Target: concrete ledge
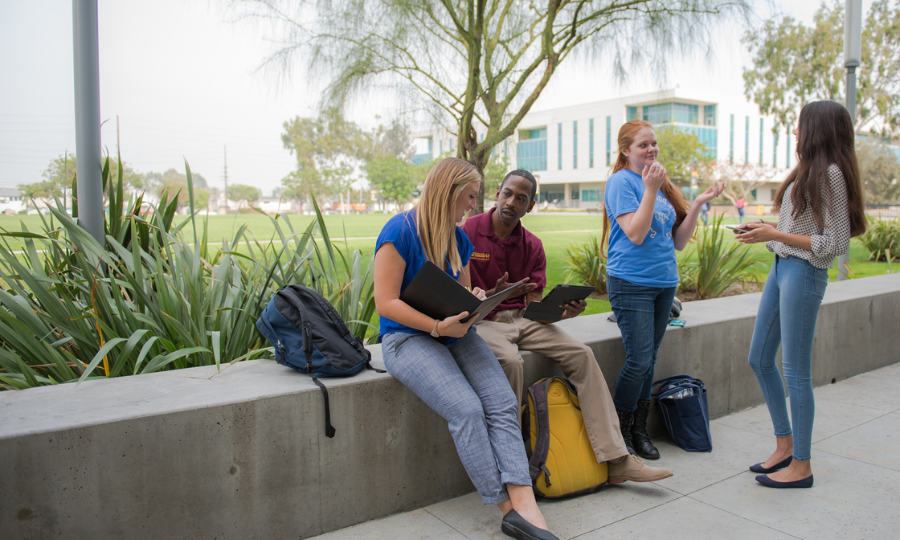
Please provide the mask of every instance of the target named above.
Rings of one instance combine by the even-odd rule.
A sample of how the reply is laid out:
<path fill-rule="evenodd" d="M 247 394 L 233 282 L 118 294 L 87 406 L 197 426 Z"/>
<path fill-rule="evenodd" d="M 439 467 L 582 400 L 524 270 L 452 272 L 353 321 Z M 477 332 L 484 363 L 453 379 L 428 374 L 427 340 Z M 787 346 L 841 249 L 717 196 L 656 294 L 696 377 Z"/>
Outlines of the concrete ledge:
<path fill-rule="evenodd" d="M 21 539 L 66 538 L 243 538 L 292 539 L 307 537 L 458 496 L 473 489 L 460 464 L 444 421 L 389 375 L 365 372 L 353 378 L 328 381 L 336 438 L 323 437 L 321 394 L 309 379 L 267 360 L 237 364 L 217 374 L 214 368 L 199 368 L 135 377 L 0 393 L 0 527 L 5 537 Z M 686 371 L 708 383 L 711 415 L 719 416 L 763 402 L 757 381 L 745 364 L 760 294 L 688 303 L 683 314 L 689 325 L 670 329 L 661 349 L 656 378 Z M 813 368 L 814 385 L 824 384 L 900 361 L 900 276 L 892 275 L 829 284 L 817 326 Z M 625 358 L 619 329 L 600 314 L 561 323 L 572 335 L 590 344 L 611 386 Z M 555 363 L 532 354 L 525 374 L 530 381 L 555 373 Z M 380 347 L 372 347 L 374 364 L 382 364 Z"/>

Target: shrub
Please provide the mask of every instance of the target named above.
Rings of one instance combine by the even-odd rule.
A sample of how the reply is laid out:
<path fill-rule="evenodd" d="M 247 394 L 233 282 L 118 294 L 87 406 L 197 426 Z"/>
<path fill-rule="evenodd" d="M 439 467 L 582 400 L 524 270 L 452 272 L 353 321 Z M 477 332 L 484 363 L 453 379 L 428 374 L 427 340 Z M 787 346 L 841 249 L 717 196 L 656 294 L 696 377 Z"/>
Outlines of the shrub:
<path fill-rule="evenodd" d="M 565 256 L 566 282 L 576 281 L 583 284 L 593 286 L 599 294 L 605 294 L 607 290 L 606 258 L 602 255 L 598 238 L 592 235 L 587 242 L 579 245 L 571 245 L 564 248 Z"/>
<path fill-rule="evenodd" d="M 371 264 L 364 265 L 358 250 L 348 256 L 332 245 L 320 213 L 302 232 L 295 232 L 286 214 L 273 217 L 281 246 L 257 242 L 243 226 L 217 250 L 208 242 L 206 222 L 193 213 L 193 186 L 189 166 L 187 172 L 191 218 L 172 228 L 172 218 L 179 195 L 168 201 L 165 195 L 158 208 L 141 214 L 141 196 L 124 204 L 121 169 L 118 182 L 109 182 L 108 163 L 103 172 L 104 187 L 110 202 L 105 242 L 101 245 L 66 214 L 60 202 L 43 221 L 43 232 L 1 232 L 0 236 L 24 238 L 24 256 L 15 255 L 5 241 L 0 244 L 0 280 L 9 290 L 0 290 L 0 387 L 21 388 L 103 377 L 148 373 L 163 370 L 226 363 L 271 356 L 272 350 L 255 328 L 255 321 L 278 287 L 298 283 L 312 287 L 332 302 L 355 334 L 365 336 L 373 311 Z M 184 239 L 183 228 L 192 225 L 192 243 Z M 314 236 L 317 230 L 322 235 L 321 246 Z"/>
<path fill-rule="evenodd" d="M 870 253 L 869 260 L 880 261 L 888 261 L 889 255 L 892 260 L 898 258 L 898 252 L 900 252 L 900 218 L 896 218 L 892 220 L 882 220 L 880 217 L 876 218 L 870 216 L 868 219 L 868 225 L 866 233 L 858 237 L 858 238 Z"/>
<path fill-rule="evenodd" d="M 718 297 L 729 287 L 735 283 L 751 280 L 759 280 L 760 263 L 764 260 L 763 256 L 750 254 L 751 246 L 738 243 L 725 241 L 725 229 L 722 225 L 724 214 L 713 218 L 712 226 L 701 229 L 699 237 L 695 238 L 679 263 L 680 286 L 683 290 L 696 292 L 701 299 Z M 696 261 L 690 261 L 694 253 L 698 256 Z"/>

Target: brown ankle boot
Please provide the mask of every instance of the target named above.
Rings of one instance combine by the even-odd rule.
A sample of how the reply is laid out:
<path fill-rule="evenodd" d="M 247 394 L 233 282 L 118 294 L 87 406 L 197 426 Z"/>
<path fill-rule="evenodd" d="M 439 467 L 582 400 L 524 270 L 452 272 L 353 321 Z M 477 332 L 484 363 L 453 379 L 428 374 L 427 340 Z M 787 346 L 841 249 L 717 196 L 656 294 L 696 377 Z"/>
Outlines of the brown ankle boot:
<path fill-rule="evenodd" d="M 665 468 L 655 468 L 647 466 L 641 459 L 633 455 L 628 455 L 608 462 L 608 483 L 613 484 L 622 483 L 626 481 L 641 482 L 647 482 L 661 480 L 673 476 L 672 472 Z"/>

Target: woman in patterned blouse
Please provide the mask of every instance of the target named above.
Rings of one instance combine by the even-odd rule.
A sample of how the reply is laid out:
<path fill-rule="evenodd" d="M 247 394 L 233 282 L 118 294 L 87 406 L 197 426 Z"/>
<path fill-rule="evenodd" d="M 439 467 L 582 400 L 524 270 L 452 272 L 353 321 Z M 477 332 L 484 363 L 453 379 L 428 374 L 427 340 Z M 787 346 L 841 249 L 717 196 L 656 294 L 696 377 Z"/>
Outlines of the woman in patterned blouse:
<path fill-rule="evenodd" d="M 828 280 L 828 270 L 836 256 L 847 253 L 850 239 L 865 232 L 866 223 L 861 182 L 855 151 L 853 123 L 846 109 L 835 101 L 818 101 L 803 106 L 795 132 L 798 163 L 778 189 L 774 205 L 780 216 L 777 223 L 759 221 L 746 224 L 736 239 L 747 244 L 763 242 L 776 256 L 763 291 L 749 354 L 749 362 L 760 383 L 774 426 L 776 450 L 767 460 L 750 467 L 751 471 L 762 473 L 755 479 L 765 486 L 779 488 L 810 487 L 814 484 L 811 463 L 811 435 L 814 417 L 814 401 L 811 374 L 812 347 L 817 316 Z M 790 397 L 791 415 L 787 411 L 784 385 L 775 359 L 780 342 L 782 346 L 783 367 Z"/>

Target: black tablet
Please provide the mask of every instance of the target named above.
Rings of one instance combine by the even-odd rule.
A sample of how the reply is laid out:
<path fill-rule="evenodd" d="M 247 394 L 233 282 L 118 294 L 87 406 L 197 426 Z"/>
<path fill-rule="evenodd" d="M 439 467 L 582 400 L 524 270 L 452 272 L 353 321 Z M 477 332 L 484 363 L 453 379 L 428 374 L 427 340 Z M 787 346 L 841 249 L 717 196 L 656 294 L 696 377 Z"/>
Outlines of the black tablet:
<path fill-rule="evenodd" d="M 585 299 L 595 290 L 594 287 L 562 284 L 556 286 L 541 302 L 530 302 L 523 314 L 523 318 L 546 322 L 555 322 L 561 320 L 564 313 L 564 309 L 559 307 L 572 301 Z"/>
<path fill-rule="evenodd" d="M 595 287 L 578 285 L 558 284 L 541 300 L 541 304 L 548 306 L 560 306 L 576 300 L 585 300 L 589 295 L 595 291 Z"/>

